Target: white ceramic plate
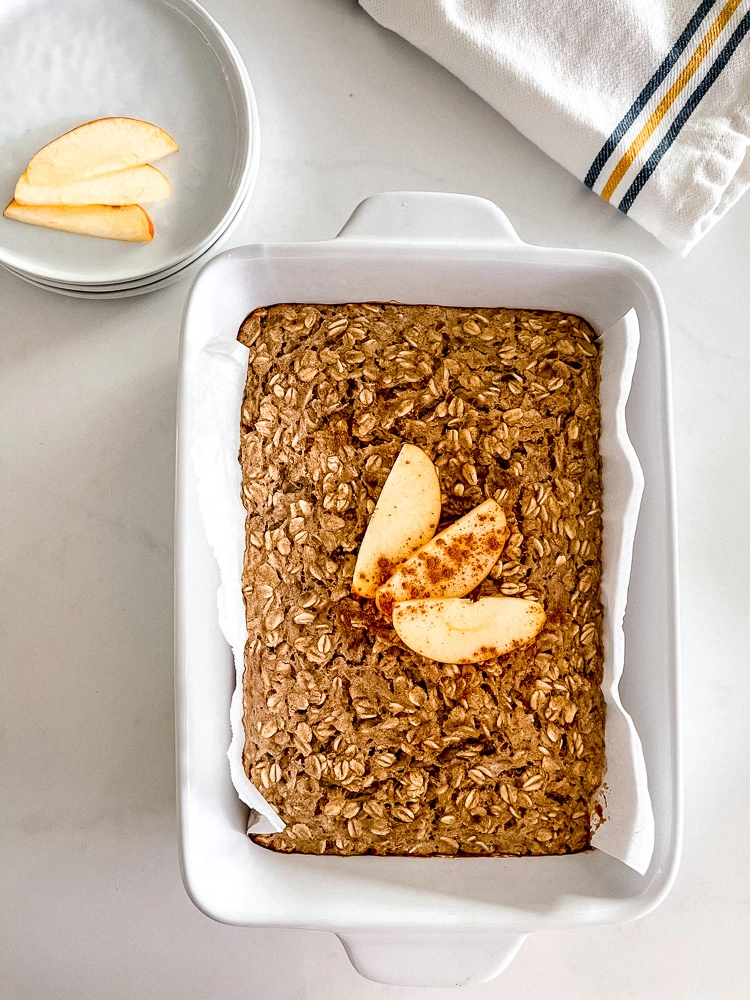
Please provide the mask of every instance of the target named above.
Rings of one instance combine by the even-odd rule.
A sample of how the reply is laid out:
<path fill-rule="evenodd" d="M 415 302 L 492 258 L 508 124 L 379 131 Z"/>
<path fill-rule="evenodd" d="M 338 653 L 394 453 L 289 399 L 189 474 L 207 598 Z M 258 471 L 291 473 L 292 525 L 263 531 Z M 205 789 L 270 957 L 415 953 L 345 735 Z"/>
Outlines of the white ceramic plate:
<path fill-rule="evenodd" d="M 3 58 L 0 62 L 0 195 L 10 201 L 16 180 L 38 147 L 84 121 L 115 115 L 143 118 L 164 128 L 176 139 L 181 151 L 157 162 L 174 187 L 172 199 L 146 207 L 154 222 L 156 235 L 150 244 L 131 244 L 90 239 L 33 227 L 0 218 L 0 262 L 35 279 L 79 286 L 133 282 L 178 267 L 212 245 L 247 195 L 257 134 L 257 113 L 249 77 L 230 38 L 194 0 L 131 0 L 104 4 L 91 0 L 9 0 L 0 7 Z"/>

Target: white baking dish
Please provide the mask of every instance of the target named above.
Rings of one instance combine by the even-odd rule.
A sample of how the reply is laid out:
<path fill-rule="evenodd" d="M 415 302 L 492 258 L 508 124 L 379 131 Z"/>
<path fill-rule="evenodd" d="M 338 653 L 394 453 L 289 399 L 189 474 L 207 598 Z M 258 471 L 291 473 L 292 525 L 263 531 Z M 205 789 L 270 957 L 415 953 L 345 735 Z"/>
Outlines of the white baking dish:
<path fill-rule="evenodd" d="M 217 920 L 242 925 L 322 929 L 337 932 L 359 972 L 381 982 L 428 986 L 487 981 L 507 966 L 528 933 L 536 929 L 620 922 L 643 916 L 665 897 L 676 873 L 681 833 L 675 531 L 668 352 L 665 315 L 660 293 L 649 273 L 629 258 L 602 252 L 531 247 L 521 242 L 500 210 L 485 200 L 458 195 L 395 193 L 375 196 L 360 204 L 336 240 L 311 244 L 251 246 L 225 252 L 204 266 L 191 288 L 183 321 L 178 418 L 176 529 L 176 721 L 182 870 L 186 889 L 197 906 Z M 189 388 L 200 348 L 215 336 L 234 338 L 243 319 L 254 307 L 279 302 L 335 302 L 391 299 L 411 303 L 560 309 L 582 315 L 600 332 L 635 308 L 642 340 L 628 408 L 628 428 L 647 482 L 636 536 L 626 622 L 626 662 L 620 692 L 642 738 L 655 817 L 655 850 L 645 877 L 598 851 L 567 857 L 500 859 L 333 858 L 274 854 L 250 842 L 245 833 L 248 813 L 231 784 L 226 753 L 230 741 L 229 706 L 235 678 L 231 651 L 219 628 L 216 601 L 218 573 L 202 527 L 190 454 L 192 435 Z"/>

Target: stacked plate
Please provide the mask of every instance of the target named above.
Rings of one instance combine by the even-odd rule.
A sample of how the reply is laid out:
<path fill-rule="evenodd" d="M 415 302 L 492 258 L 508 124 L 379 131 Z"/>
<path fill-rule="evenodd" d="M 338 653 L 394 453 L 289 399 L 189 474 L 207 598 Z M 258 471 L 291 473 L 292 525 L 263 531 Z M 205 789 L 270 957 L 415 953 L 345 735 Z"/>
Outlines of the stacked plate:
<path fill-rule="evenodd" d="M 148 244 L 124 243 L 63 233 L 0 218 L 0 265 L 38 287 L 82 298 L 128 297 L 161 288 L 193 271 L 221 246 L 238 222 L 251 195 L 259 163 L 260 143 L 257 108 L 250 80 L 239 53 L 225 32 L 194 0 L 116 0 L 104 5 L 95 0 L 17 0 L 0 11 L 3 58 L 0 62 L 0 198 L 11 201 L 15 183 L 36 150 L 73 127 L 96 118 L 122 116 L 148 120 L 166 130 L 178 142 L 179 152 L 157 162 L 172 184 L 171 199 L 144 206 L 154 222 L 155 238 Z"/>

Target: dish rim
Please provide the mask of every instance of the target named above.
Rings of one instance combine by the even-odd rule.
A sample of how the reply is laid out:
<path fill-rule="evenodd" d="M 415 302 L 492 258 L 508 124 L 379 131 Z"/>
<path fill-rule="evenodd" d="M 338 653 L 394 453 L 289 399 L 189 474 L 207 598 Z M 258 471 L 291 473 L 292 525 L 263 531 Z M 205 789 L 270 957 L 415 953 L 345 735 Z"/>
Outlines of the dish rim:
<path fill-rule="evenodd" d="M 503 238 L 453 241 L 428 238 L 393 239 L 363 235 L 352 238 L 343 233 L 337 239 L 317 243 L 263 244 L 226 251 L 205 265 L 193 283 L 185 306 L 180 361 L 180 397 L 178 405 L 178 490 L 176 500 L 176 635 L 177 667 L 175 675 L 177 707 L 178 792 L 181 828 L 181 865 L 186 889 L 197 906 L 216 920 L 250 926 L 295 926 L 342 931 L 340 922 L 323 918 L 291 921 L 287 915 L 267 911 L 249 920 L 221 909 L 197 873 L 191 859 L 189 789 L 183 787 L 185 760 L 184 723 L 185 674 L 181 667 L 181 640 L 179 630 L 182 575 L 179 560 L 184 534 L 184 479 L 186 454 L 180 449 L 179 416 L 184 410 L 190 349 L 186 342 L 192 310 L 214 275 L 260 257 L 280 262 L 312 255 L 334 260 L 357 253 L 411 256 L 417 251 L 422 262 L 437 252 L 444 260 L 446 247 L 457 247 L 462 257 L 485 257 L 489 252 L 495 264 L 511 254 L 514 261 L 533 263 L 544 259 L 578 267 L 613 270 L 639 287 L 654 310 L 661 364 L 662 426 L 664 463 L 668 574 L 672 585 L 666 599 L 670 627 L 670 707 L 672 711 L 672 756 L 669 762 L 673 800 L 671 835 L 665 863 L 644 882 L 644 893 L 620 899 L 601 899 L 599 908 L 552 912 L 535 922 L 546 927 L 620 922 L 641 917 L 660 904 L 672 886 L 678 868 L 682 835 L 679 687 L 679 638 L 677 630 L 677 580 L 674 475 L 674 455 L 671 420 L 671 393 L 666 316 L 661 293 L 649 272 L 640 264 L 623 255 L 602 251 L 536 247 L 521 243 L 505 219 L 507 228 Z M 492 925 L 497 929 L 529 929 L 534 920 L 507 913 Z M 383 931 L 384 925 L 352 917 L 349 927 L 372 933 Z M 396 199 L 415 198 L 411 192 L 376 197 Z M 468 196 L 430 195 L 429 199 L 459 197 L 465 202 Z M 418 862 L 434 864 L 450 859 L 430 858 Z M 368 198 L 353 212 L 352 219 L 370 202 Z M 466 928 L 465 922 L 452 924 L 455 929 Z M 416 923 L 414 929 L 424 929 L 424 923 Z M 404 926 L 397 919 L 390 927 Z M 507 859 L 481 859 L 489 863 Z"/>

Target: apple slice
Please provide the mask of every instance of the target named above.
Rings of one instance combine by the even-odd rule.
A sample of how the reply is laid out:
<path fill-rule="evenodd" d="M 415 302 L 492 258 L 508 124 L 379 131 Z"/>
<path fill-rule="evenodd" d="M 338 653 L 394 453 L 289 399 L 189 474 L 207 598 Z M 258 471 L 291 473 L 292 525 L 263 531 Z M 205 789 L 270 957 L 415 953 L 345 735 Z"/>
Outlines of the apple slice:
<path fill-rule="evenodd" d="M 506 654 L 531 642 L 541 629 L 546 619 L 545 611 L 539 603 L 515 597 L 493 596 L 474 601 L 456 598 L 413 600 L 395 604 L 393 612 L 393 625 L 398 635 L 407 646 L 421 655 L 442 663 L 478 663 Z"/>
<path fill-rule="evenodd" d="M 355 565 L 352 588 L 354 595 L 373 598 L 379 586 L 388 579 L 397 565 L 409 557 L 433 536 L 439 522 L 441 506 L 441 494 L 437 470 L 427 455 L 419 448 L 410 444 L 404 444 L 384 484 L 363 538 Z"/>
<path fill-rule="evenodd" d="M 177 144 L 164 130 L 148 122 L 124 117 L 108 117 L 82 124 L 46 145 L 32 157 L 26 172 L 29 183 L 42 185 L 65 184 L 101 174 L 117 171 L 147 163 L 177 151 Z"/>
<path fill-rule="evenodd" d="M 441 597 L 457 598 L 464 597 L 485 578 L 498 558 L 509 535 L 504 510 L 491 498 L 474 508 L 430 540 L 400 566 L 395 572 L 376 592 L 377 607 L 388 616 L 396 602 Z"/>
<path fill-rule="evenodd" d="M 3 214 L 7 218 L 33 225 L 77 234 L 131 242 L 149 242 L 153 237 L 154 229 L 151 220 L 145 211 L 138 205 L 120 206 L 90 205 L 82 206 L 34 206 L 20 205 L 14 199 L 6 208 Z"/>
<path fill-rule="evenodd" d="M 51 185 L 31 184 L 28 178 L 28 172 L 22 174 L 15 188 L 15 200 L 22 205 L 130 205 L 157 201 L 171 197 L 171 187 L 169 181 L 163 173 L 148 163 L 134 167 L 63 184 Z"/>

